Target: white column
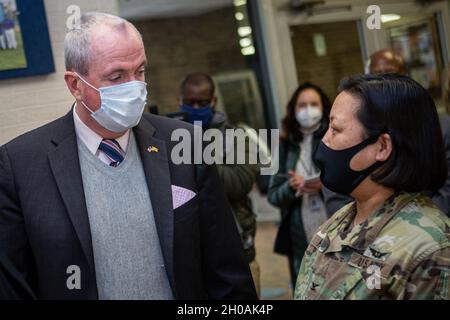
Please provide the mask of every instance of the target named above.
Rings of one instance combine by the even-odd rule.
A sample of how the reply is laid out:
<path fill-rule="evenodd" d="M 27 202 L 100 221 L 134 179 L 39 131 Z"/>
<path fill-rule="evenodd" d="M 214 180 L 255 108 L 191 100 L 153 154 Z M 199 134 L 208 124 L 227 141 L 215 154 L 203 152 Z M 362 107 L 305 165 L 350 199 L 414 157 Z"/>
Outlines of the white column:
<path fill-rule="evenodd" d="M 289 27 L 286 20 L 280 19 L 274 6 L 272 0 L 258 0 L 256 5 L 257 11 L 262 27 L 263 43 L 260 44 L 265 52 L 266 61 L 262 61 L 267 65 L 269 75 L 271 92 L 275 105 L 275 113 L 277 122 L 279 125 L 285 113 L 285 107 L 292 92 L 292 88 L 296 87 L 298 82 L 296 73 L 295 62 L 290 36 Z"/>

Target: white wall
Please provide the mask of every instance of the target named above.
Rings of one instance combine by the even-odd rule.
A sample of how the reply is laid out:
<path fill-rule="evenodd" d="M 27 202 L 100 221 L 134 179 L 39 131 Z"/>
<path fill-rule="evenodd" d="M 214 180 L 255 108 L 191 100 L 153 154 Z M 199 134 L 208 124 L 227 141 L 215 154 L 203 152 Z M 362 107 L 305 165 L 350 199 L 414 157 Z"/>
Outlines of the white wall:
<path fill-rule="evenodd" d="M 68 5 L 78 5 L 82 11 L 99 11 L 118 14 L 118 5 L 116 0 L 44 0 L 56 72 L 48 75 L 4 80 L 0 80 L 0 145 L 23 133 L 29 131 L 55 119 L 67 113 L 74 101 L 65 84 L 63 76 L 65 70 L 64 63 L 63 43 L 66 29 L 66 21 L 69 15 L 65 12 Z"/>

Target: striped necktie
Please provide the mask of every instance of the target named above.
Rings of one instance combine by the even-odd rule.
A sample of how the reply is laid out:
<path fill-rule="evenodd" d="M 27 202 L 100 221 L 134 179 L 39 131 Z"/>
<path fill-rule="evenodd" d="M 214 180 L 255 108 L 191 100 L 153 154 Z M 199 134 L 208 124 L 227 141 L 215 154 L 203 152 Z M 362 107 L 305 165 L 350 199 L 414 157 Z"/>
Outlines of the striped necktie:
<path fill-rule="evenodd" d="M 111 161 L 110 166 L 115 167 L 116 167 L 124 160 L 125 154 L 125 153 L 121 148 L 119 144 L 116 140 L 112 139 L 103 139 L 99 147 L 99 151 L 100 150 L 105 153 L 105 154 L 110 160 Z"/>

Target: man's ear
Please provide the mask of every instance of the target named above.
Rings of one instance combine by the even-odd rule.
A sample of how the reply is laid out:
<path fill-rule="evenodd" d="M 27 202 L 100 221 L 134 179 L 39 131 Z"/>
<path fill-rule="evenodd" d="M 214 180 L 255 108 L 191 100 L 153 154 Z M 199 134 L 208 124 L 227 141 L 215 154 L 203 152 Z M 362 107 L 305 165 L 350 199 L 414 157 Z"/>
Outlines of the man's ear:
<path fill-rule="evenodd" d="M 79 78 L 75 73 L 70 71 L 66 71 L 64 75 L 64 79 L 69 90 L 74 97 L 77 101 L 82 99 L 81 90 L 80 92 L 79 83 Z"/>
<path fill-rule="evenodd" d="M 392 140 L 390 135 L 386 133 L 381 135 L 380 136 L 378 140 L 378 148 L 376 158 L 377 161 L 385 161 L 388 159 L 392 152 Z"/>

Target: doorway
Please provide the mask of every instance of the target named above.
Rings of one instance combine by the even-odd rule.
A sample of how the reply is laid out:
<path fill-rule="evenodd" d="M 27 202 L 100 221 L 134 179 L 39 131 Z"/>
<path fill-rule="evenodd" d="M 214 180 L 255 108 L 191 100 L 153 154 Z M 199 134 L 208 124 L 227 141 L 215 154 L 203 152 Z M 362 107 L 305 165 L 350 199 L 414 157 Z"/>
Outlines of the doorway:
<path fill-rule="evenodd" d="M 357 21 L 344 21 L 342 22 L 321 23 L 292 26 L 290 28 L 297 71 L 297 75 L 300 84 L 306 81 L 311 82 L 321 87 L 332 101 L 337 96 L 337 88 L 341 79 L 349 75 L 356 74 L 364 72 L 363 60 L 359 40 Z"/>

